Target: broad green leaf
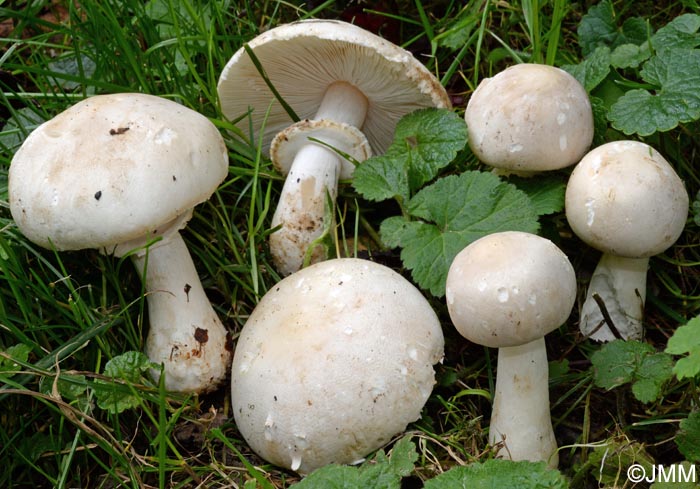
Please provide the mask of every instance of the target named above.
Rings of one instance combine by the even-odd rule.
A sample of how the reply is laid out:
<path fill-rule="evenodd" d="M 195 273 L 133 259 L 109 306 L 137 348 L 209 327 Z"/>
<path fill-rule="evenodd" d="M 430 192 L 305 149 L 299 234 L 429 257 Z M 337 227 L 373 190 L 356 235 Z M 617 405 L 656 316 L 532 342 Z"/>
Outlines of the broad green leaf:
<path fill-rule="evenodd" d="M 366 199 L 372 201 L 379 201 L 396 198 L 406 202 L 410 196 L 410 192 L 408 180 L 407 166 L 386 155 L 369 158 L 354 170 L 352 186 Z"/>
<path fill-rule="evenodd" d="M 156 365 L 151 362 L 146 355 L 140 352 L 130 351 L 111 359 L 105 366 L 104 375 L 122 382 L 110 382 L 102 380 L 96 380 L 93 385 L 98 406 L 114 414 L 123 412 L 124 410 L 140 406 L 140 400 L 131 384 L 141 382 L 143 378 L 143 374 Z"/>
<path fill-rule="evenodd" d="M 58 376 L 58 381 L 53 377 L 43 377 L 40 383 L 40 391 L 46 394 L 50 394 L 53 392 L 54 382 L 61 397 L 73 400 L 78 399 L 88 388 L 86 377 L 83 375 L 67 374 L 61 372 Z"/>
<path fill-rule="evenodd" d="M 624 487 L 627 482 L 626 472 L 629 467 L 635 464 L 641 465 L 650 474 L 655 461 L 646 451 L 643 444 L 629 439 L 623 436 L 607 439 L 604 444 L 595 447 L 588 457 L 587 465 L 593 468 L 590 474 L 597 479 L 601 487 L 610 488 Z"/>
<path fill-rule="evenodd" d="M 396 442 L 388 457 L 383 450 L 379 450 L 373 458 L 359 466 L 337 465 L 333 464 L 322 467 L 314 471 L 293 487 L 300 489 L 400 489 L 402 478 L 410 474 L 418 457 L 414 443 L 407 436 Z"/>
<path fill-rule="evenodd" d="M 641 75 L 644 81 L 656 87 L 655 93 L 642 89 L 630 90 L 617 101 L 611 108 L 608 115 L 613 127 L 628 135 L 635 133 L 644 136 L 673 129 L 680 123 L 695 121 L 700 117 L 700 50 L 682 49 L 672 49 L 664 52 L 663 56 L 656 56 L 647 61 L 641 71 Z"/>
<path fill-rule="evenodd" d="M 513 178 L 509 181 L 514 184 L 517 188 L 525 192 L 528 196 L 536 213 L 541 216 L 561 212 L 564 208 L 566 182 L 562 178 L 555 176 L 543 176 L 535 178 Z"/>
<path fill-rule="evenodd" d="M 637 68 L 652 55 L 648 43 L 638 45 L 629 43 L 618 46 L 611 54 L 610 58 L 610 62 L 613 67 L 622 69 L 629 68 Z"/>
<path fill-rule="evenodd" d="M 580 82 L 587 92 L 594 90 L 608 75 L 610 71 L 611 59 L 611 52 L 609 47 L 605 46 L 599 46 L 583 61 L 576 65 L 565 65 L 561 67 Z"/>
<path fill-rule="evenodd" d="M 494 459 L 481 463 L 477 463 L 453 468 L 442 474 L 426 482 L 423 489 L 449 489 L 458 488 L 481 489 L 510 488 L 527 489 L 564 489 L 568 487 L 566 479 L 556 470 L 548 469 L 545 462 L 513 461 L 498 459 Z"/>
<path fill-rule="evenodd" d="M 668 477 L 668 480 L 659 480 L 651 484 L 650 489 L 698 489 L 698 486 L 692 474 L 696 473 L 695 478 L 697 478 L 697 472 L 693 472 L 697 469 L 688 461 L 684 461 L 677 465 L 676 469 L 677 471 L 675 476 Z M 658 480 L 661 477 L 657 477 Z"/>
<path fill-rule="evenodd" d="M 613 6 L 611 0 L 604 0 L 590 8 L 582 18 L 577 30 L 580 44 L 585 57 L 600 46 L 606 46 L 612 49 L 622 44 L 629 43 L 641 44 L 647 37 L 647 29 L 646 21 L 638 17 L 629 17 L 620 28 L 616 22 Z"/>
<path fill-rule="evenodd" d="M 9 374 L 11 375 L 21 370 L 21 366 L 20 363 L 27 363 L 31 350 L 31 346 L 22 343 L 17 344 L 7 348 L 0 357 L 0 380 L 2 380 L 1 376 L 4 374 Z"/>
<path fill-rule="evenodd" d="M 410 195 L 424 184 L 435 178 L 440 170 L 451 163 L 459 151 L 465 147 L 467 139 L 466 125 L 462 117 L 448 109 L 427 108 L 415 111 L 402 117 L 396 126 L 394 140 L 384 155 L 375 156 L 370 158 L 356 168 L 353 177 L 353 185 L 356 191 L 368 200 L 379 201 L 395 197 L 406 202 Z"/>
<path fill-rule="evenodd" d="M 698 191 L 691 205 L 691 209 L 693 217 L 693 220 L 696 225 L 700 226 L 700 191 Z"/>
<path fill-rule="evenodd" d="M 680 452 L 685 456 L 687 460 L 695 462 L 700 462 L 700 411 L 696 411 L 691 413 L 688 417 L 680 422 L 678 434 L 676 436 L 675 441 Z"/>
<path fill-rule="evenodd" d="M 669 339 L 665 352 L 670 354 L 679 355 L 687 354 L 687 356 L 678 360 L 673 370 L 679 380 L 685 378 L 690 378 L 694 377 L 700 373 L 700 316 L 692 319 L 686 324 L 677 328 L 674 333 Z"/>
<path fill-rule="evenodd" d="M 652 37 L 651 42 L 654 49 L 658 51 L 675 48 L 686 48 L 691 49 L 700 46 L 700 35 L 697 33 L 700 28 L 700 15 L 692 14 L 689 13 L 678 16 L 656 32 Z"/>
<path fill-rule="evenodd" d="M 444 296 L 447 271 L 455 255 L 473 241 L 488 234 L 501 231 L 514 230 L 535 233 L 539 228 L 536 210 L 527 195 L 513 185 L 505 183 L 492 173 L 469 171 L 458 176 L 454 175 L 442 178 L 419 192 L 410 200 L 407 207 L 410 215 L 422 221 L 408 221 L 401 218 L 391 218 L 383 222 L 379 230 L 386 245 L 402 247 L 401 257 L 405 266 L 412 270 L 412 275 L 420 287 L 438 297 Z"/>
<path fill-rule="evenodd" d="M 672 377 L 672 369 L 673 361 L 667 353 L 657 353 L 651 345 L 638 341 L 631 340 L 627 341 L 616 340 L 604 345 L 591 356 L 595 385 L 608 390 L 628 383 L 632 383 L 632 391 L 636 398 L 642 402 L 647 403 L 654 401 L 661 395 L 663 385 Z"/>

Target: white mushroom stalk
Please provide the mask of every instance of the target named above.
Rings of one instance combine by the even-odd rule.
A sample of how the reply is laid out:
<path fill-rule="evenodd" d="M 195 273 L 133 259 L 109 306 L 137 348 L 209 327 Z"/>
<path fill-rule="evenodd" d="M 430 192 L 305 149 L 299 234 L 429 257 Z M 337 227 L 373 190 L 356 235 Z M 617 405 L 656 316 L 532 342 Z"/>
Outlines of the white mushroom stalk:
<path fill-rule="evenodd" d="M 95 96 L 79 102 L 32 132 L 15 155 L 9 170 L 10 209 L 15 222 L 28 239 L 46 248 L 60 250 L 97 249 L 103 253 L 123 256 L 130 253 L 142 277 L 147 295 L 150 328 L 146 342 L 146 351 L 151 361 L 164 365 L 166 390 L 196 393 L 214 390 L 225 380 L 232 355 L 229 335 L 206 297 L 190 255 L 179 232 L 191 217 L 194 206 L 208 199 L 228 173 L 228 154 L 220 133 L 206 117 L 174 102 L 155 96 L 133 93 Z M 145 250 L 157 238 L 161 239 Z"/>
<path fill-rule="evenodd" d="M 223 113 L 232 120 L 238 120 L 238 127 L 255 140 L 262 139 L 262 149 L 268 153 L 275 167 L 287 176 L 272 223 L 276 229 L 270 236 L 270 250 L 276 269 L 285 276 L 301 268 L 307 255 L 312 263 L 325 259 L 328 250 L 316 245 L 325 232 L 332 238 L 333 216 L 339 180 L 352 178 L 355 163 L 360 163 L 375 153 L 382 154 L 392 141 L 396 124 L 403 115 L 423 107 L 451 107 L 447 93 L 432 73 L 409 52 L 357 26 L 340 21 L 306 20 L 270 29 L 249 42 L 247 48 L 236 52 L 221 73 L 218 88 Z M 248 52 L 253 52 L 266 74 L 264 79 Z M 293 124 L 285 106 L 291 108 L 300 120 Z M 279 103 L 268 82 L 285 103 Z"/>
<path fill-rule="evenodd" d="M 281 227 L 270 236 L 270 250 L 279 273 L 287 275 L 301 268 L 306 254 L 314 241 L 320 237 L 331 223 L 327 221 L 327 201 L 336 201 L 338 181 L 342 168 L 344 157 L 336 151 L 346 150 L 352 143 L 341 144 L 339 148 L 328 147 L 310 140 L 296 152 L 281 193 L 278 205 L 272 219 L 272 228 Z M 316 121 L 332 121 L 340 124 L 332 126 L 321 123 L 311 126 L 307 120 L 302 123 L 305 127 L 339 127 L 337 138 L 343 138 L 342 128 L 348 131 L 348 140 L 360 132 L 351 128 L 360 128 L 364 122 L 368 105 L 366 97 L 356 88 L 346 82 L 336 82 L 329 86 L 314 119 Z M 288 129 L 277 135 L 278 141 L 273 141 L 273 146 L 285 145 L 290 138 Z M 325 249 L 310 250 L 313 263 L 325 258 Z M 309 136 L 313 136 L 313 131 L 309 130 Z M 363 136 L 360 141 L 366 144 Z"/>
<path fill-rule="evenodd" d="M 567 187 L 565 201 L 567 219 L 574 233 L 587 244 L 604 252 L 592 276 L 580 316 L 580 331 L 595 341 L 611 341 L 615 339 L 643 339 L 643 313 L 646 296 L 646 280 L 649 258 L 664 251 L 676 241 L 682 232 L 687 218 L 689 198 L 682 181 L 669 164 L 654 148 L 637 141 L 615 141 L 598 147 L 586 154 L 571 174 Z"/>
<path fill-rule="evenodd" d="M 489 433 L 489 441 L 492 446 L 501 446 L 500 455 L 511 460 L 523 460 L 546 461 L 550 467 L 556 467 L 558 463 L 558 451 L 550 415 L 547 354 L 544 337 L 522 345 L 510 347 L 502 347 L 498 349 L 498 367 Z"/>
<path fill-rule="evenodd" d="M 497 447 L 499 457 L 515 460 L 545 461 L 553 468 L 558 464 L 557 445 L 551 422 L 548 383 L 548 367 L 544 336 L 564 323 L 569 315 L 576 297 L 576 279 L 574 271 L 566 255 L 547 239 L 523 232 L 502 232 L 488 235 L 470 244 L 457 255 L 450 267 L 446 283 L 446 297 L 448 310 L 453 323 L 461 335 L 477 344 L 499 348 L 496 386 L 489 437 L 490 442 Z"/>

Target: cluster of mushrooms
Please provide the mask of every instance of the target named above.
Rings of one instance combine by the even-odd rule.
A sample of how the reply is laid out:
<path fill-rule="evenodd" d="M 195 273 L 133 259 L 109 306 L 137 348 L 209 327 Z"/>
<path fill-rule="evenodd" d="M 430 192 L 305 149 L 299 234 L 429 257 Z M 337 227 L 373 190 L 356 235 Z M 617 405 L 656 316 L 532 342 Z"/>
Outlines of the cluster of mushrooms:
<path fill-rule="evenodd" d="M 433 366 L 442 360 L 445 341 L 437 315 L 419 290 L 399 274 L 370 260 L 328 257 L 320 241 L 334 218 L 328 210 L 337 196 L 338 180 L 350 178 L 356 164 L 388 147 L 397 121 L 405 114 L 424 107 L 451 108 L 449 97 L 438 81 L 412 54 L 354 25 L 336 21 L 309 20 L 272 28 L 240 49 L 223 69 L 218 87 L 223 113 L 262 145 L 276 167 L 287 176 L 272 223 L 269 250 L 282 279 L 260 300 L 234 343 L 209 302 L 180 232 L 197 204 L 207 200 L 228 174 L 228 152 L 220 133 L 207 118 L 168 99 L 135 93 L 92 96 L 33 130 L 13 158 L 9 175 L 10 208 L 15 222 L 27 239 L 53 250 L 98 249 L 101 253 L 131 257 L 144 282 L 150 326 L 145 348 L 149 358 L 161 367 L 167 390 L 198 394 L 218 388 L 231 373 L 231 398 L 236 425 L 248 444 L 265 460 L 304 474 L 329 463 L 354 463 L 385 444 L 419 417 L 436 381 Z M 587 152 L 593 139 L 593 116 L 586 92 L 574 78 L 558 68 L 529 64 L 514 66 L 479 84 L 465 111 L 471 149 L 483 163 L 511 172 L 530 173 L 560 169 L 577 163 L 566 190 L 566 212 L 571 228 L 584 242 L 604 252 L 581 312 L 581 331 L 595 340 L 641 337 L 647 259 L 669 247 L 680 235 L 687 215 L 688 197 L 681 180 L 658 152 L 639 141 L 617 141 Z M 447 276 L 446 303 L 455 328 L 470 341 L 499 349 L 497 382 L 489 437 L 501 456 L 515 460 L 545 460 L 557 466 L 557 447 L 550 419 L 544 335 L 565 323 L 576 300 L 576 276 L 567 256 L 548 239 L 521 232 L 497 232 L 475 241 L 456 256 Z"/>

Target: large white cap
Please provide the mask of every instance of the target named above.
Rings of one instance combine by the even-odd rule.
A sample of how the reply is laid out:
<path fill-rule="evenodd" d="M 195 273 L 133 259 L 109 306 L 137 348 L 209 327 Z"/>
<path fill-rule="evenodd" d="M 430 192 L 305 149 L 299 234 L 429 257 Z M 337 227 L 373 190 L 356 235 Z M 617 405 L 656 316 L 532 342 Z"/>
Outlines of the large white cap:
<path fill-rule="evenodd" d="M 384 445 L 411 422 L 417 420 L 435 382 L 433 365 L 442 359 L 444 343 L 440 322 L 428 302 L 412 284 L 389 268 L 366 260 L 350 258 L 330 260 L 309 266 L 283 279 L 262 298 L 242 330 L 236 346 L 232 368 L 232 406 L 238 429 L 252 448 L 267 461 L 304 473 L 330 463 L 352 463 Z"/>
<path fill-rule="evenodd" d="M 669 164 L 655 149 L 646 144 L 636 141 L 615 141 L 598 147 L 589 152 L 574 169 L 567 184 L 565 203 L 567 219 L 575 234 L 589 245 L 606 253 L 631 258 L 649 257 L 660 253 L 672 245 L 682 233 L 688 214 L 689 198 L 682 181 Z"/>
<path fill-rule="evenodd" d="M 31 240 L 44 247 L 54 247 L 59 250 L 97 248 L 112 252 L 117 244 L 160 234 L 164 228 L 184 226 L 192 208 L 209 197 L 227 174 L 228 162 L 227 151 L 220 133 L 208 119 L 195 111 L 163 98 L 144 94 L 126 93 L 96 96 L 83 100 L 40 126 L 30 134 L 13 158 L 9 172 L 9 197 L 12 216 L 22 232 Z"/>
<path fill-rule="evenodd" d="M 493 167 L 521 171 L 543 171 L 559 169 L 577 163 L 590 146 L 594 133 L 592 109 L 587 93 L 581 84 L 572 76 L 559 68 L 537 64 L 521 64 L 512 66 L 490 78 L 482 80 L 470 98 L 464 115 L 468 126 L 470 148 L 481 161 Z"/>
<path fill-rule="evenodd" d="M 522 345 L 543 337 L 564 323 L 571 312 L 576 296 L 576 280 L 573 268 L 566 255 L 549 240 L 529 233 L 509 231 L 491 234 L 472 242 L 456 256 L 450 267 L 446 283 L 446 300 L 451 319 L 460 334 L 474 343 L 496 348 Z"/>
<path fill-rule="evenodd" d="M 409 52 L 355 25 L 333 20 L 306 20 L 280 26 L 263 33 L 248 43 L 275 88 L 301 119 L 313 119 L 329 86 L 336 82 L 345 82 L 357 88 L 369 100 L 365 123 L 360 128 L 367 138 L 374 153 L 382 154 L 391 142 L 396 124 L 402 116 L 417 109 L 427 107 L 450 107 L 449 97 L 437 79 Z M 293 122 L 282 106 L 278 103 L 246 52 L 242 47 L 230 60 L 221 73 L 218 88 L 223 113 L 232 120 L 243 117 L 238 126 L 247 134 L 250 121 L 244 117 L 250 108 L 253 128 L 259 130 L 264 126 L 263 147 L 267 152 L 273 137 Z M 272 102 L 269 118 L 266 111 Z"/>

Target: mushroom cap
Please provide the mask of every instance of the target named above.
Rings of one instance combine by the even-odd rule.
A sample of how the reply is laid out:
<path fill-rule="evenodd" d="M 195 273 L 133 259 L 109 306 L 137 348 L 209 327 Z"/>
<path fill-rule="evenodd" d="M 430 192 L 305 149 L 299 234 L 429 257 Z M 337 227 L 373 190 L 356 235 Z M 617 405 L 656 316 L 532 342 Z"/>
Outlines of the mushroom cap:
<path fill-rule="evenodd" d="M 364 134 L 354 126 L 329 120 L 322 119 L 320 120 L 303 120 L 286 128 L 276 135 L 271 144 L 270 151 L 271 158 L 277 170 L 286 175 L 290 170 L 296 155 L 302 147 L 314 139 L 322 141 L 329 146 L 331 151 L 335 150 L 345 154 L 356 161 L 364 161 L 372 155 L 372 150 Z M 354 172 L 355 164 L 344 157 L 341 160 L 339 177 L 345 179 L 350 178 Z"/>
<path fill-rule="evenodd" d="M 125 93 L 94 96 L 81 101 L 35 129 L 27 138 L 14 156 L 9 171 L 9 197 L 12 216 L 25 236 L 39 245 L 60 250 L 98 248 L 110 251 L 119 243 L 135 241 L 144 236 L 158 236 L 164 227 L 184 227 L 192 207 L 209 198 L 228 172 L 228 155 L 221 134 L 206 117 L 173 101 L 145 94 Z"/>
<path fill-rule="evenodd" d="M 482 80 L 470 98 L 465 113 L 468 130 L 470 148 L 481 161 L 493 167 L 521 171 L 544 171 L 558 169 L 569 166 L 579 161 L 591 144 L 594 132 L 592 109 L 587 93 L 581 84 L 570 74 L 556 67 L 537 64 L 518 64 L 510 67 L 490 78 Z"/>
<path fill-rule="evenodd" d="M 576 296 L 576 278 L 573 268 L 566 255 L 549 240 L 529 233 L 509 231 L 491 234 L 472 242 L 456 256 L 450 267 L 446 282 L 446 299 L 449 313 L 453 323 L 461 335 L 475 343 L 496 348 L 522 345 L 543 337 L 564 323 L 571 312 Z"/>
<path fill-rule="evenodd" d="M 432 73 L 409 52 L 357 26 L 340 21 L 311 19 L 279 26 L 263 33 L 248 43 L 274 87 L 301 119 L 313 119 L 329 86 L 338 81 L 347 82 L 361 91 L 370 103 L 364 124 L 361 128 L 375 153 L 382 154 L 392 141 L 395 125 L 402 116 L 419 108 L 434 107 L 446 108 L 451 106 L 448 94 Z M 263 149 L 268 152 L 273 137 L 293 122 L 287 113 L 275 98 L 245 50 L 241 47 L 222 70 L 218 84 L 218 89 L 223 113 L 232 120 L 243 117 L 237 126 L 247 134 L 250 121 L 244 117 L 251 108 L 252 127 L 256 130 L 263 128 Z M 269 117 L 266 111 L 272 102 Z"/>
<path fill-rule="evenodd" d="M 283 279 L 262 298 L 243 328 L 236 346 L 232 368 L 232 404 L 237 427 L 250 446 L 267 461 L 305 474 L 328 463 L 353 463 L 384 445 L 411 422 L 417 420 L 435 382 L 433 365 L 442 359 L 444 343 L 441 326 L 433 309 L 417 289 L 400 275 L 385 266 L 361 259 L 346 258 L 329 260 L 312 265 Z"/>
<path fill-rule="evenodd" d="M 671 246 L 681 234 L 688 215 L 689 197 L 681 179 L 658 151 L 644 143 L 636 141 L 615 141 L 598 147 L 590 151 L 575 168 L 568 182 L 565 197 L 565 204 L 567 220 L 575 234 L 590 246 L 607 253 L 630 258 L 641 258 L 656 255 Z"/>

